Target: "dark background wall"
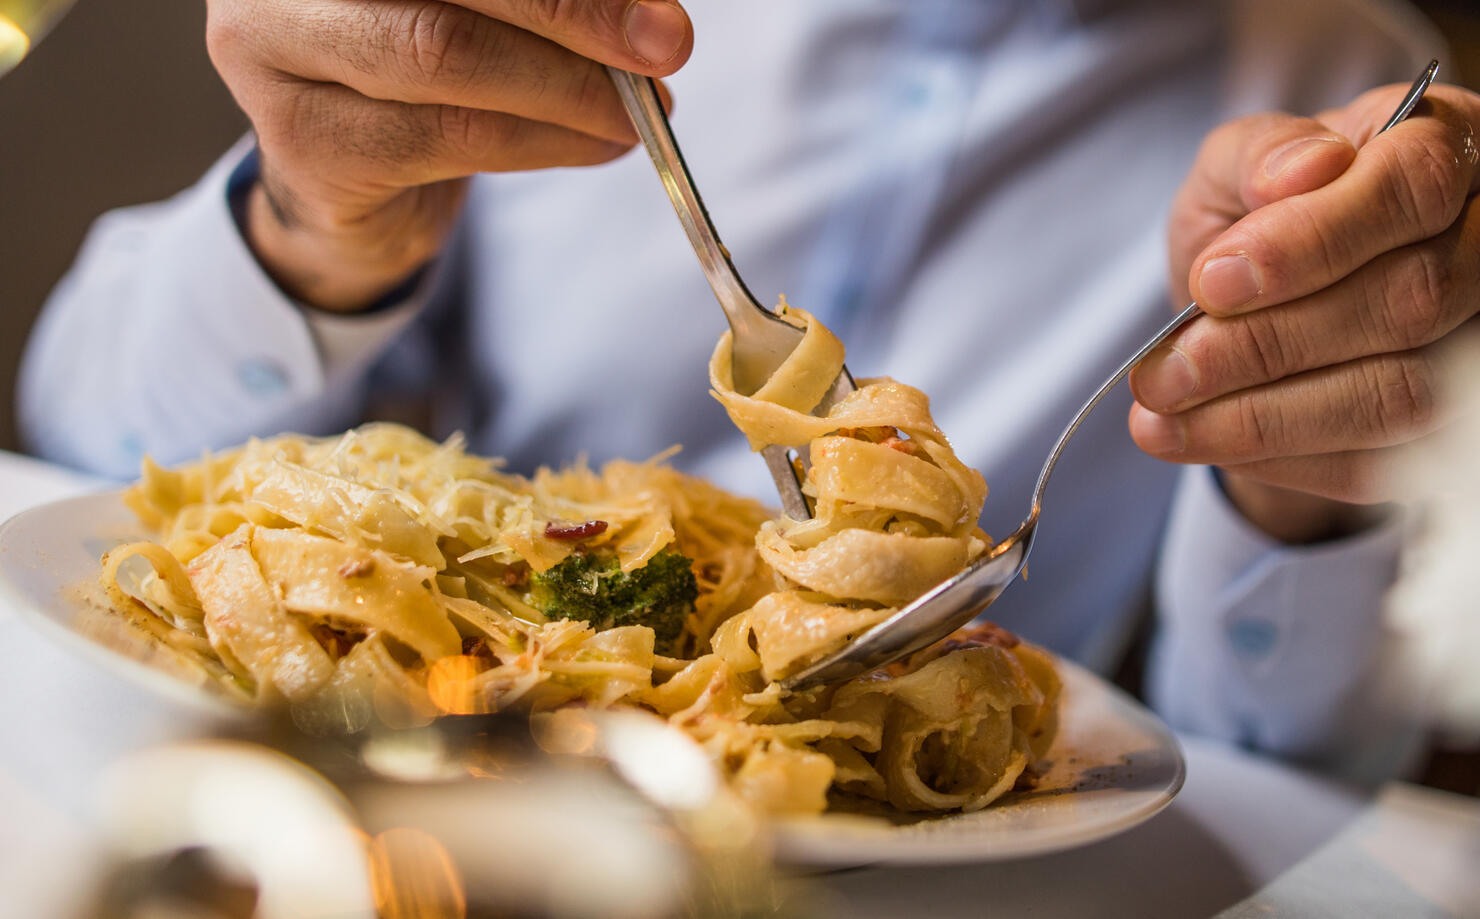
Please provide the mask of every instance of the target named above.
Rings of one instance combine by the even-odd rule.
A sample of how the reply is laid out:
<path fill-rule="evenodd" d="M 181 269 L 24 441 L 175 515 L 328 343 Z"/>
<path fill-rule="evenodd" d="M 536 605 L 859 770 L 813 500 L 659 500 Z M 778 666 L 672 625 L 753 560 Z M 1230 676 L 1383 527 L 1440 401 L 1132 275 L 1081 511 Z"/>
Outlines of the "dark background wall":
<path fill-rule="evenodd" d="M 246 127 L 247 123 L 211 67 L 203 43 L 205 8 L 204 0 L 81 0 L 15 70 L 0 78 L 0 448 L 16 449 L 13 421 L 15 371 L 26 335 L 49 289 L 68 267 L 91 220 L 108 208 L 163 198 L 191 183 Z"/>
<path fill-rule="evenodd" d="M 162 198 L 192 182 L 247 125 L 210 66 L 203 45 L 204 3 L 199 0 L 82 0 L 20 67 L 0 80 L 0 449 L 14 449 L 13 388 L 15 368 L 29 328 L 48 291 L 70 262 L 90 221 L 107 208 Z M 1459 73 L 1444 78 L 1480 87 L 1480 17 L 1473 0 L 1431 0 L 1421 4 L 1456 46 Z"/>

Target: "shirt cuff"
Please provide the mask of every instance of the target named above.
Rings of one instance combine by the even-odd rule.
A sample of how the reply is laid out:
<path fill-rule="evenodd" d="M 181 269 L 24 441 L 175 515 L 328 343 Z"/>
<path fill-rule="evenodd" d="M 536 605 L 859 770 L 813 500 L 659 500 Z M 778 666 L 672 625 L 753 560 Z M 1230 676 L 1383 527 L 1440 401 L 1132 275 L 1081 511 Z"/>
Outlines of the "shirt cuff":
<path fill-rule="evenodd" d="M 229 213 L 226 196 L 229 175 L 253 147 L 249 136 L 216 163 L 200 183 L 168 201 L 110 212 L 95 223 L 74 266 L 54 292 L 34 332 L 22 369 L 22 420 L 34 449 L 57 461 L 116 476 L 131 476 L 145 452 L 168 464 L 198 455 L 201 449 L 236 445 L 250 436 L 286 430 L 323 434 L 355 422 L 371 364 L 420 310 L 435 283 L 430 274 L 408 300 L 365 318 L 314 312 L 284 296 L 255 259 Z"/>
<path fill-rule="evenodd" d="M 435 286 L 435 270 L 431 264 L 419 269 L 369 307 L 350 313 L 332 312 L 295 300 L 273 284 L 281 298 L 292 303 L 307 323 L 322 362 L 324 377 L 335 378 L 364 368 L 425 307 Z M 250 253 L 246 240 L 246 196 L 261 177 L 260 149 L 252 142 L 227 175 L 225 193 L 228 209 L 242 246 Z M 258 271 L 272 283 L 259 263 Z"/>
<path fill-rule="evenodd" d="M 1382 620 L 1383 596 L 1395 578 L 1398 555 L 1409 522 L 1402 512 L 1351 538 L 1313 545 L 1287 546 L 1268 537 L 1243 518 L 1223 492 L 1209 467 L 1185 469 L 1173 504 L 1157 578 L 1158 632 L 1150 673 L 1151 700 L 1173 726 L 1288 755 L 1313 758 L 1345 757 L 1352 772 L 1386 771 L 1391 765 L 1358 764 L 1354 758 L 1381 756 L 1382 745 L 1393 753 L 1391 713 L 1377 710 L 1387 697 L 1380 687 L 1383 644 L 1390 638 Z"/>

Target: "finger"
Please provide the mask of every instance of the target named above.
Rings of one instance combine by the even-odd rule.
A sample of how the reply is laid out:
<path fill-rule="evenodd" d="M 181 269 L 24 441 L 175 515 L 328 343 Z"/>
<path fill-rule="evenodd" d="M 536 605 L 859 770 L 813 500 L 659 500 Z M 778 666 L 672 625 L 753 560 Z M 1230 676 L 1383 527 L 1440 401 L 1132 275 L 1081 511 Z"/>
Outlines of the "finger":
<path fill-rule="evenodd" d="M 1175 300 L 1187 302 L 1187 269 L 1200 251 L 1246 213 L 1279 199 L 1319 188 L 1339 176 L 1355 158 L 1356 150 L 1343 136 L 1316 120 L 1277 113 L 1265 113 L 1233 121 L 1213 131 L 1203 143 L 1189 176 L 1180 188 L 1171 211 L 1169 234 Z"/>
<path fill-rule="evenodd" d="M 1273 202 L 1247 215 L 1220 236 L 1192 264 L 1190 283 L 1192 296 L 1211 314 L 1231 315 L 1298 298 L 1334 283 L 1381 253 L 1439 234 L 1455 220 L 1468 196 L 1480 188 L 1480 175 L 1471 118 L 1480 120 L 1480 97 L 1453 87 L 1434 87 L 1417 116 L 1363 145 L 1351 166 L 1337 179 L 1316 190 Z"/>
<path fill-rule="evenodd" d="M 1455 225 L 1441 236 L 1385 254 L 1331 287 L 1295 301 L 1231 317 L 1204 317 L 1190 324 L 1133 370 L 1129 382 L 1138 402 L 1155 412 L 1178 412 L 1215 398 L 1305 372 L 1373 355 L 1402 352 L 1435 343 L 1476 314 L 1480 304 L 1474 293 L 1480 286 L 1480 206 L 1471 201 Z"/>
<path fill-rule="evenodd" d="M 1204 202 L 1204 206 L 1234 219 L 1274 201 L 1323 186 L 1343 173 L 1356 156 L 1356 150 L 1348 140 L 1318 120 L 1280 113 L 1264 113 L 1241 118 L 1215 129 L 1204 142 L 1185 185 L 1185 192 Z"/>
<path fill-rule="evenodd" d="M 1437 394 L 1441 377 L 1434 347 L 1353 361 L 1229 395 L 1177 414 L 1156 414 L 1137 404 L 1132 407 L 1129 424 L 1133 440 L 1147 453 L 1169 461 L 1226 465 L 1283 457 L 1375 448 L 1404 443 L 1436 428 L 1441 420 Z"/>
<path fill-rule="evenodd" d="M 1223 467 L 1228 471 L 1261 483 L 1351 504 L 1372 505 L 1400 499 L 1415 491 L 1403 475 L 1412 446 L 1405 446 L 1272 459 Z"/>
<path fill-rule="evenodd" d="M 278 161 L 280 172 L 298 177 L 301 184 L 341 196 L 351 189 L 400 189 L 479 173 L 594 164 L 611 160 L 625 151 L 625 146 L 562 127 L 498 112 L 444 105 L 418 105 L 370 99 L 338 84 L 300 84 L 280 88 L 277 103 L 268 105 L 277 115 L 258 124 L 259 143 Z"/>
<path fill-rule="evenodd" d="M 358 2 L 319 2 L 300 11 L 297 28 L 288 31 L 260 26 L 255 52 L 283 73 L 316 82 L 337 82 L 371 98 L 422 104 L 442 104 L 497 111 L 560 125 L 609 140 L 635 144 L 637 136 L 604 67 L 534 34 L 453 4 L 415 0 L 362 0 Z M 285 14 L 285 0 L 272 0 L 272 5 Z M 272 14 L 263 21 L 278 21 Z"/>
<path fill-rule="evenodd" d="M 581 55 L 597 61 L 654 76 L 670 74 L 685 62 L 692 49 L 693 34 L 691 22 L 682 6 L 672 0 L 474 0 L 458 0 L 461 5 L 547 38 Z"/>

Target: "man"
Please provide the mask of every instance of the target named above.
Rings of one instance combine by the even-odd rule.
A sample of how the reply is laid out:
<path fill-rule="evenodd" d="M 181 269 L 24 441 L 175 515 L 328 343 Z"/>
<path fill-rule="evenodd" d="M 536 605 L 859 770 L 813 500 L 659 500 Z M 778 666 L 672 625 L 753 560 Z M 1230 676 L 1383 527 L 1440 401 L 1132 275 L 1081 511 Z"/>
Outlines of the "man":
<path fill-rule="evenodd" d="M 723 236 L 753 288 L 812 310 L 843 337 L 855 373 L 892 375 L 932 393 L 939 423 L 994 487 L 983 522 L 999 535 L 1015 527 L 1046 449 L 1082 400 L 1167 314 L 1167 239 L 1173 304 L 1195 297 L 1209 311 L 1132 376 L 1138 404 L 1101 409 L 1081 431 L 1050 487 L 1030 576 L 991 611 L 1004 624 L 1104 671 L 1124 653 L 1155 570 L 1158 614 L 1151 697 L 1171 723 L 1284 753 L 1379 770 L 1405 745 L 1381 701 L 1380 593 L 1392 576 L 1401 521 L 1379 509 L 1393 452 L 1436 428 L 1435 385 L 1444 347 L 1471 317 L 1480 221 L 1470 218 L 1480 98 L 1437 86 L 1416 119 L 1373 139 L 1436 41 L 1402 9 L 1370 2 L 1178 4 L 1144 0 L 873 0 L 749 3 L 654 0 L 212 0 L 208 38 L 213 58 L 256 130 L 197 186 L 168 204 L 105 216 L 46 311 L 23 368 L 22 420 L 38 451 L 59 460 L 127 476 L 145 450 L 166 461 L 283 428 L 327 432 L 355 423 L 374 401 L 420 394 L 481 450 L 509 456 L 514 466 L 650 454 L 682 441 L 681 463 L 730 487 L 764 493 L 765 472 L 705 393 L 703 364 L 723 323 L 645 160 L 600 63 L 674 79 L 677 132 Z M 1310 112 L 1335 105 L 1315 119 L 1245 113 L 1270 107 Z"/>

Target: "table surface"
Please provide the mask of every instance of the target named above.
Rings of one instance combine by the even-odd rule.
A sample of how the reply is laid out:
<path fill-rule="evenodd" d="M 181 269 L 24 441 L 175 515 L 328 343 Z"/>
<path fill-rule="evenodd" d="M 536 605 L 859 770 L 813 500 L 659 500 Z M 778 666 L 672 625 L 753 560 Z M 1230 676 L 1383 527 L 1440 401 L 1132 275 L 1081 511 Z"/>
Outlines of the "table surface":
<path fill-rule="evenodd" d="M 857 919 L 910 916 L 1150 917 L 1186 917 L 1379 916 L 1480 917 L 1480 802 L 1395 782 L 1374 794 L 1201 738 L 1182 737 L 1188 763 L 1187 785 L 1166 811 L 1127 833 L 1080 849 L 1043 857 L 983 865 L 859 869 L 807 877 L 817 900 L 817 914 Z M 81 902 L 106 855 L 89 824 L 89 792 L 98 772 L 118 754 L 190 732 L 190 725 L 150 704 L 146 692 L 60 648 L 8 610 L 0 609 L 0 724 L 7 725 L 0 766 L 0 914 L 31 917 L 66 916 Z M 104 484 L 28 458 L 0 452 L 0 520 L 28 507 Z M 59 708 L 75 714 L 61 724 L 54 714 Z M 37 693 L 45 693 L 48 705 L 36 706 Z"/>

